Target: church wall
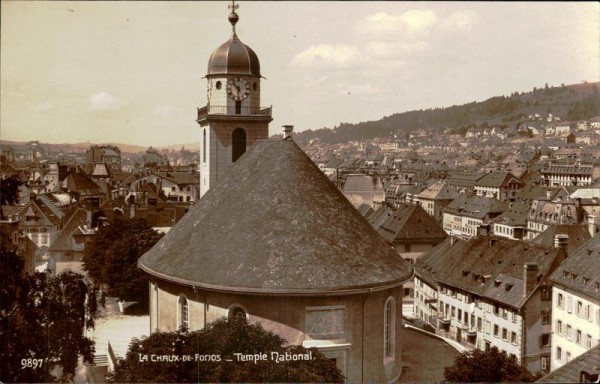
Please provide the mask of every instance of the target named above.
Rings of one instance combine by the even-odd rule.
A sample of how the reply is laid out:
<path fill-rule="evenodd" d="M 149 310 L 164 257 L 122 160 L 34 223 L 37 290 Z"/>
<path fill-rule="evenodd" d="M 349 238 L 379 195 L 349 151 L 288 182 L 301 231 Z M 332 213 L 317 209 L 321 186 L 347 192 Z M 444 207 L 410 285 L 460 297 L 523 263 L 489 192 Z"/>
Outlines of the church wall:
<path fill-rule="evenodd" d="M 339 368 L 345 373 L 348 381 L 355 382 L 365 381 L 384 382 L 392 380 L 400 373 L 401 363 L 401 337 L 402 287 L 369 294 L 340 296 L 297 297 L 289 296 L 264 296 L 214 292 L 197 289 L 196 293 L 192 288 L 155 280 L 159 288 L 158 303 L 159 330 L 168 332 L 175 331 L 177 326 L 177 300 L 182 293 L 190 302 L 190 330 L 203 329 L 205 316 L 208 323 L 227 316 L 232 306 L 239 306 L 247 313 L 250 322 L 260 322 L 265 329 L 272 331 L 287 339 L 289 343 L 303 345 L 307 347 L 316 346 L 329 358 L 335 358 Z M 384 305 L 390 295 L 395 296 L 395 357 L 384 362 L 383 351 Z M 339 326 L 339 321 L 343 322 L 343 327 L 325 331 L 330 319 Z M 320 325 L 319 316 L 324 316 L 328 322 Z M 207 304 L 206 314 L 204 310 L 204 300 Z M 364 361 L 363 357 L 363 339 L 364 339 Z M 364 367 L 364 378 L 361 372 Z M 365 334 L 363 338 L 363 326 Z"/>

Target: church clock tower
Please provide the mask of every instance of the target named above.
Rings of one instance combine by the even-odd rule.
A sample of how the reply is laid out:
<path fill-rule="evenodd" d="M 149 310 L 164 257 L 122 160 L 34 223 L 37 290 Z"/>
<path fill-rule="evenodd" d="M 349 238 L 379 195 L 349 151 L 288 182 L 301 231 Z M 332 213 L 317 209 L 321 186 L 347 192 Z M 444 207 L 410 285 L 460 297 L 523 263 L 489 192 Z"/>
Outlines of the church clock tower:
<path fill-rule="evenodd" d="M 229 22 L 232 26 L 232 35 L 230 39 L 215 50 L 209 58 L 207 76 L 207 91 L 208 105 L 198 109 L 197 121 L 201 127 L 200 148 L 200 198 L 217 182 L 225 176 L 231 166 L 255 141 L 268 138 L 268 124 L 272 121 L 271 108 L 260 109 L 260 83 L 261 77 L 259 60 L 254 51 L 239 40 L 235 28 L 239 18 L 236 12 L 238 6 L 233 0 L 230 6 Z"/>

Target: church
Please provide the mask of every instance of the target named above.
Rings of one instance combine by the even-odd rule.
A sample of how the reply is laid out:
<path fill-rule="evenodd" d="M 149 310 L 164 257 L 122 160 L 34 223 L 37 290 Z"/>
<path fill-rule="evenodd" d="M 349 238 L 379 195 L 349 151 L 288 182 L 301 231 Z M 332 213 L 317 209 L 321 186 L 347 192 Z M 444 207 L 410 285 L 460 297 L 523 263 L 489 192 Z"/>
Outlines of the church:
<path fill-rule="evenodd" d="M 283 139 L 268 140 L 268 125 L 271 120 L 271 108 L 260 108 L 260 68 L 258 56 L 237 37 L 235 26 L 239 19 L 234 5 L 228 18 L 232 26 L 232 38 L 215 50 L 209 59 L 207 75 L 208 105 L 198 109 L 197 121 L 200 126 L 200 167 L 201 197 L 181 221 L 137 262 L 150 278 L 150 331 L 172 332 L 180 328 L 197 330 L 222 317 L 244 317 L 283 337 L 291 344 L 315 347 L 327 357 L 334 360 L 348 382 L 392 382 L 401 374 L 402 301 L 403 284 L 412 278 L 413 270 L 372 228 L 344 196 L 292 140 L 288 129 Z"/>

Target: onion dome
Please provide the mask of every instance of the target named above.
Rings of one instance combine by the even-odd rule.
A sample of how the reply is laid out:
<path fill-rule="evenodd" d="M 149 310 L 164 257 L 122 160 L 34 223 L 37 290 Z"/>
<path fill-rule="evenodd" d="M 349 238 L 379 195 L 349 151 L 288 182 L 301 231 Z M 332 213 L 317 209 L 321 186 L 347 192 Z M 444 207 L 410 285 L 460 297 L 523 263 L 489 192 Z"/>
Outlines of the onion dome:
<path fill-rule="evenodd" d="M 233 33 L 231 39 L 220 46 L 213 52 L 209 59 L 207 76 L 214 75 L 247 75 L 260 77 L 260 65 L 258 57 L 254 51 L 249 47 L 241 42 L 237 36 L 235 30 L 235 25 L 238 21 L 239 17 L 235 12 L 234 7 L 228 18 L 232 26 Z"/>

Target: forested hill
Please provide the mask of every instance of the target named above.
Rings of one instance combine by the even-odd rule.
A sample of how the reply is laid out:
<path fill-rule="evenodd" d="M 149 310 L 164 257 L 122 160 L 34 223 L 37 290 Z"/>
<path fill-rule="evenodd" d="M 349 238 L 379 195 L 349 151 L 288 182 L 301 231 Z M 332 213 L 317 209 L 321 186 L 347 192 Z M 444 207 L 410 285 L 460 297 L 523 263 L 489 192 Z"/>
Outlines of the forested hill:
<path fill-rule="evenodd" d="M 569 85 L 553 86 L 546 85 L 539 89 L 534 88 L 531 92 L 516 92 L 508 96 L 497 96 L 481 102 L 474 102 L 458 106 L 412 111 L 394 114 L 375 121 L 362 122 L 356 124 L 342 123 L 333 129 L 325 128 L 314 130 L 307 130 L 294 135 L 294 140 L 302 145 L 315 138 L 330 144 L 346 142 L 352 140 L 365 140 L 393 135 L 401 139 L 415 130 L 423 129 L 440 134 L 447 129 L 453 133 L 463 133 L 470 127 L 485 125 L 496 125 L 515 126 L 528 120 L 528 116 L 537 113 L 544 117 L 551 113 L 563 120 L 572 121 L 581 120 L 600 115 L 600 82 Z"/>

